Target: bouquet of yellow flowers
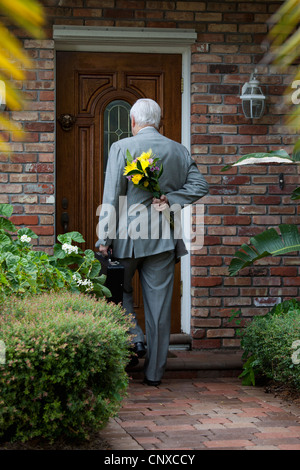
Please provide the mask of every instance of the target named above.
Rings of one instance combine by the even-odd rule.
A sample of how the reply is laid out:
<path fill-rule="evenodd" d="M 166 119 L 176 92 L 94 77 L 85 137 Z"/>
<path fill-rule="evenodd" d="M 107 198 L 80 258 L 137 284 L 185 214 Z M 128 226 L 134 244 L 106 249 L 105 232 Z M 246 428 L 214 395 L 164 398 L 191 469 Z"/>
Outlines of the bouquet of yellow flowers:
<path fill-rule="evenodd" d="M 124 173 L 129 181 L 130 181 L 136 186 L 147 191 L 151 192 L 154 197 L 159 199 L 162 195 L 158 181 L 163 172 L 163 166 L 158 167 L 158 161 L 159 159 L 154 156 L 151 149 L 149 149 L 148 152 L 144 152 L 138 157 L 134 159 L 128 149 L 126 153 L 127 159 L 127 164 L 124 169 Z"/>
<path fill-rule="evenodd" d="M 124 169 L 124 174 L 130 182 L 131 182 L 136 186 L 152 193 L 153 197 L 159 199 L 163 194 L 160 189 L 159 183 L 159 179 L 163 172 L 163 166 L 158 166 L 159 158 L 155 158 L 150 148 L 148 152 L 144 152 L 134 160 L 128 149 L 126 153 L 127 159 L 127 164 Z M 170 213 L 169 208 L 165 209 L 156 209 L 161 210 L 169 222 L 171 228 L 174 229 L 174 222 L 173 217 Z"/>

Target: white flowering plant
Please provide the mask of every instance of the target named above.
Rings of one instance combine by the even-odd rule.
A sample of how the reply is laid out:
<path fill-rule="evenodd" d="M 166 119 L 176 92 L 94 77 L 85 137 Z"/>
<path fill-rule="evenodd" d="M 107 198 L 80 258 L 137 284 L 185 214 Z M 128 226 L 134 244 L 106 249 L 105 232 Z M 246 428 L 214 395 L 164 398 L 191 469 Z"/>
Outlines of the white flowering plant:
<path fill-rule="evenodd" d="M 98 297 L 110 297 L 111 293 L 105 286 L 105 275 L 100 275 L 101 265 L 94 255 L 92 250 L 82 251 L 77 244 L 86 242 L 79 232 L 71 232 L 57 236 L 58 242 L 54 247 L 54 252 L 52 256 L 43 251 L 39 251 L 33 247 L 33 242 L 39 237 L 30 229 L 25 227 L 17 229 L 9 219 L 13 211 L 13 206 L 6 204 L 0 204 L 0 305 L 9 296 L 13 294 L 21 297 L 27 294 L 37 294 L 50 291 L 58 291 L 62 289 L 96 295 Z"/>
<path fill-rule="evenodd" d="M 109 290 L 104 285 L 106 277 L 104 275 L 100 275 L 101 268 L 101 264 L 95 257 L 93 251 L 89 249 L 82 251 L 80 247 L 75 244 L 86 242 L 79 232 L 73 231 L 63 234 L 57 236 L 58 243 L 54 245 L 54 253 L 50 260 L 63 274 L 67 276 L 69 282 L 72 290 L 88 293 L 93 293 L 100 297 L 104 295 L 108 297 L 111 295 Z"/>

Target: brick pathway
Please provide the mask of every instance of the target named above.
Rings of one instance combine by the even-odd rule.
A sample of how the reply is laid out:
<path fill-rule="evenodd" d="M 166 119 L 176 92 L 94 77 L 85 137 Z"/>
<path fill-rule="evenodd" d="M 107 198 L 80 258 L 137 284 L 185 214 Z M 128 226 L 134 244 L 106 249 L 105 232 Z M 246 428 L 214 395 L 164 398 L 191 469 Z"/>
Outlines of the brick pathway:
<path fill-rule="evenodd" d="M 300 450 L 300 408 L 264 392 L 263 388 L 242 386 L 240 380 L 235 378 L 215 378 L 165 379 L 159 387 L 150 387 L 141 383 L 141 379 L 131 379 L 128 396 L 124 402 L 117 418 L 111 421 L 102 432 L 103 437 L 107 440 L 112 450 L 222 450 Z"/>

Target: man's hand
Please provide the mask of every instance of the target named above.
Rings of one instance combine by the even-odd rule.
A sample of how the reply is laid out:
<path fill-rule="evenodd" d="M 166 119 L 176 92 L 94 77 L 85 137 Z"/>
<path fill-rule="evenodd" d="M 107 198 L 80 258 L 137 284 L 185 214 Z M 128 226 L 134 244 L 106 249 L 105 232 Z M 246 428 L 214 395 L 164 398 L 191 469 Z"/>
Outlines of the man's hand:
<path fill-rule="evenodd" d="M 163 195 L 159 198 L 161 199 L 153 198 L 153 199 L 152 203 L 157 211 L 163 211 L 170 206 L 169 205 L 168 199 L 166 195 Z"/>
<path fill-rule="evenodd" d="M 104 257 L 108 257 L 108 252 L 109 246 L 100 245 L 99 247 L 99 251 Z"/>

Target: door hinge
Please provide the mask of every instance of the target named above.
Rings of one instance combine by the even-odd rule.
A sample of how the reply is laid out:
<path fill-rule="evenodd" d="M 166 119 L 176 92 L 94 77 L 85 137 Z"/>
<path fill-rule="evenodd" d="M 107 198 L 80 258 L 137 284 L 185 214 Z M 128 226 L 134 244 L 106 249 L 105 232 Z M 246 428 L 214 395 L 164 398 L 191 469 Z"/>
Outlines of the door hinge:
<path fill-rule="evenodd" d="M 182 298 L 183 294 L 183 282 L 181 279 L 180 284 L 180 295 Z"/>
<path fill-rule="evenodd" d="M 185 79 L 181 78 L 181 93 L 185 92 L 184 91 L 184 80 Z"/>

